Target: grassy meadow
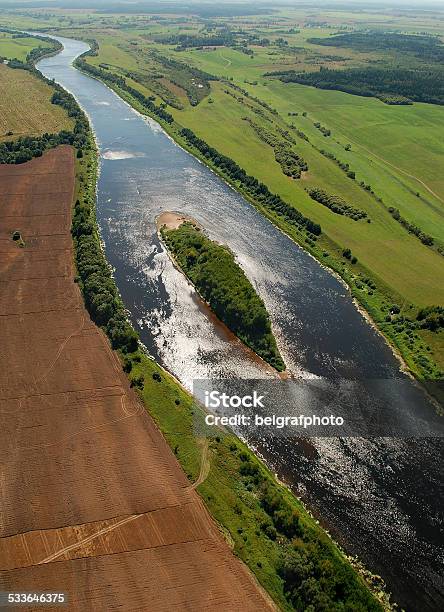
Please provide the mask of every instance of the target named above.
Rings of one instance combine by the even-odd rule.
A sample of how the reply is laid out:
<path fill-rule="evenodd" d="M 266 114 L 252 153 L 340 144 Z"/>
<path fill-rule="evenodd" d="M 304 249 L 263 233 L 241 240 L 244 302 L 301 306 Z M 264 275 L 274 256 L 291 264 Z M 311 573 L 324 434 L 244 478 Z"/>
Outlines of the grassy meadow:
<path fill-rule="evenodd" d="M 0 89 L 2 93 L 0 100 L 0 141 L 13 140 L 21 136 L 36 136 L 46 133 L 54 133 L 64 129 L 72 129 L 73 122 L 62 108 L 51 104 L 52 89 L 47 85 L 27 71 L 16 69 L 12 69 L 5 65 L 0 65 Z M 26 113 L 23 105 L 26 100 Z"/>
<path fill-rule="evenodd" d="M 0 32 L 0 57 L 5 57 L 9 59 L 15 58 L 21 61 L 25 62 L 28 54 L 34 48 L 47 46 L 47 43 L 31 37 L 17 38 L 13 38 L 12 35 L 4 32 Z"/>

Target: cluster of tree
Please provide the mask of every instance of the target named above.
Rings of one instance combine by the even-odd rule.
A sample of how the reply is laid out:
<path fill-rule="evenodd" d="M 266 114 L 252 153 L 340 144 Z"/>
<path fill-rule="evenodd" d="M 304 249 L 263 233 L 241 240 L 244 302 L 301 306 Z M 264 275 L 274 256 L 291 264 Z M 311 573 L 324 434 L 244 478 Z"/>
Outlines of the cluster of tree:
<path fill-rule="evenodd" d="M 356 221 L 367 218 L 367 213 L 360 209 L 354 208 L 339 196 L 331 195 L 319 188 L 307 188 L 306 190 L 310 197 L 328 208 L 336 214 L 346 216 Z"/>
<path fill-rule="evenodd" d="M 138 336 L 127 320 L 126 313 L 112 276 L 111 270 L 103 253 L 96 231 L 93 202 L 88 198 L 81 203 L 78 199 L 75 206 L 72 224 L 72 233 L 75 244 L 76 265 L 81 284 L 86 306 L 93 320 L 104 329 L 110 339 L 113 348 L 129 352 L 136 351 L 138 344 Z"/>
<path fill-rule="evenodd" d="M 157 38 L 157 42 L 169 45 L 177 45 L 177 50 L 181 50 L 189 48 L 215 47 L 220 46 L 230 46 L 234 44 L 234 37 L 231 31 L 227 31 L 214 34 L 205 35 L 195 34 L 176 34 L 169 36 Z"/>
<path fill-rule="evenodd" d="M 207 238 L 196 226 L 189 222 L 182 224 L 179 228 L 170 230 L 162 228 L 162 236 L 181 268 L 218 317 L 248 346 L 279 371 L 285 370 L 285 365 L 279 353 L 271 328 L 269 317 L 263 302 L 237 263 L 231 251 Z"/>
<path fill-rule="evenodd" d="M 433 246 L 434 240 L 432 236 L 428 235 L 422 231 L 419 227 L 409 222 L 400 214 L 399 210 L 393 207 L 389 207 L 388 209 L 393 218 L 397 221 L 410 233 L 415 235 L 421 242 L 427 246 Z"/>
<path fill-rule="evenodd" d="M 281 167 L 282 171 L 285 175 L 296 179 L 300 178 L 302 171 L 308 171 L 308 165 L 302 157 L 292 150 L 291 145 L 294 141 L 283 129 L 280 133 L 284 136 L 285 140 L 280 139 L 276 135 L 257 124 L 249 118 L 245 116 L 244 120 L 248 122 L 261 140 L 273 148 L 276 161 Z"/>
<path fill-rule="evenodd" d="M 355 180 L 356 176 L 355 172 L 351 170 L 349 164 L 344 162 L 342 162 L 338 159 L 336 157 L 333 153 L 325 151 L 326 150 L 321 149 L 320 152 L 321 154 L 335 162 L 347 175 L 347 176 L 353 180 Z"/>
<path fill-rule="evenodd" d="M 367 97 L 377 97 L 388 103 L 398 103 L 408 104 L 413 101 L 444 105 L 444 81 L 441 70 L 418 70 L 399 68 L 386 69 L 382 68 L 355 68 L 339 70 L 332 70 L 321 67 L 320 71 L 305 73 L 299 73 L 293 70 L 270 73 L 266 75 L 279 77 L 284 82 L 301 84 L 329 90 L 339 90 L 352 94 Z"/>
<path fill-rule="evenodd" d="M 56 53 L 62 49 L 62 45 L 60 42 L 47 38 L 42 37 L 38 37 L 39 39 L 49 43 L 48 46 L 39 46 L 34 48 L 27 54 L 26 59 L 26 63 L 33 65 L 40 59 L 51 54 L 51 55 Z"/>
<path fill-rule="evenodd" d="M 238 182 L 245 191 L 256 201 L 264 206 L 280 215 L 290 223 L 300 228 L 305 228 L 313 237 L 321 235 L 321 226 L 305 216 L 294 207 L 285 202 L 279 195 L 271 193 L 266 185 L 254 177 L 249 175 L 235 162 L 230 158 L 221 154 L 215 149 L 199 138 L 189 128 L 184 128 L 180 131 L 180 135 L 186 139 L 187 143 L 200 152 L 204 157 L 212 162 L 216 167 L 228 176 L 230 180 Z"/>
<path fill-rule="evenodd" d="M 233 44 L 232 49 L 240 52 L 248 56 L 253 57 L 255 52 L 246 45 L 234 45 Z"/>
<path fill-rule="evenodd" d="M 295 538 L 281 556 L 279 572 L 284 581 L 287 598 L 295 610 L 302 611 L 321 611 L 338 612 L 347 610 L 373 612 L 380 611 L 381 607 L 375 599 L 359 583 L 351 567 L 343 563 L 338 562 L 328 551 L 325 541 L 305 538 Z"/>
<path fill-rule="evenodd" d="M 126 79 L 123 77 L 107 70 L 89 64 L 85 59 L 85 54 L 76 59 L 75 64 L 78 68 L 107 83 L 118 86 L 122 90 L 128 93 L 145 107 L 149 113 L 156 115 L 160 119 L 168 123 L 173 123 L 173 116 L 169 113 L 161 106 L 155 105 L 153 96 L 147 97 L 138 90 L 127 84 Z"/>
<path fill-rule="evenodd" d="M 373 612 L 381 612 L 381 607 L 353 570 L 342 558 L 326 534 L 320 534 L 307 525 L 302 516 L 290 501 L 283 495 L 255 461 L 250 459 L 247 453 L 240 453 L 241 462 L 239 472 L 247 489 L 254 490 L 267 517 L 261 524 L 261 529 L 270 539 L 279 541 L 281 548 L 281 556 L 278 568 L 279 573 L 284 581 L 286 598 L 295 610 L 343 611 L 350 610 Z"/>
<path fill-rule="evenodd" d="M 285 175 L 296 179 L 300 178 L 302 171 L 308 171 L 308 165 L 302 157 L 296 153 L 284 142 L 281 142 L 273 147 L 276 161 L 280 164 L 282 171 Z"/>
<path fill-rule="evenodd" d="M 440 306 L 430 306 L 420 310 L 416 318 L 419 323 L 420 327 L 431 330 L 436 332 L 444 328 L 444 307 Z"/>
<path fill-rule="evenodd" d="M 404 106 L 413 104 L 412 100 L 406 97 L 401 95 L 385 94 L 378 94 L 377 96 L 380 100 L 386 104 L 391 105 L 395 105 Z"/>
<path fill-rule="evenodd" d="M 252 100 L 267 110 L 274 115 L 278 115 L 278 111 L 261 99 L 251 95 L 248 91 L 233 83 L 228 83 L 227 81 L 227 85 L 243 94 L 247 98 Z"/>
<path fill-rule="evenodd" d="M 246 51 L 248 45 L 267 46 L 270 44 L 270 40 L 266 38 L 262 38 L 256 33 L 240 29 L 232 30 L 228 27 L 207 27 L 198 33 L 190 34 L 173 34 L 169 36 L 160 36 L 156 38 L 156 42 L 171 45 L 176 45 L 176 50 L 180 51 L 191 48 L 218 47 L 222 46 L 235 48 Z"/>
<path fill-rule="evenodd" d="M 377 30 L 368 32 L 353 32 L 336 35 L 325 38 L 309 38 L 308 42 L 319 45 L 343 48 L 350 48 L 361 51 L 368 52 L 373 52 L 376 50 L 394 50 L 403 54 L 410 53 L 423 60 L 439 63 L 444 62 L 444 47 L 438 37 L 419 35 L 411 35 Z"/>
<path fill-rule="evenodd" d="M 352 252 L 350 248 L 344 248 L 342 252 L 342 256 L 346 259 L 350 261 L 354 264 L 355 263 L 357 262 L 357 258 L 356 257 L 352 255 Z"/>
<path fill-rule="evenodd" d="M 86 145 L 88 132 L 89 128 L 88 121 L 84 113 L 80 108 L 73 95 L 59 87 L 57 87 L 51 98 L 51 103 L 60 106 L 66 110 L 69 117 L 73 118 L 75 122 L 73 133 L 75 137 L 72 143 L 75 146 L 80 149 Z"/>
<path fill-rule="evenodd" d="M 297 126 L 293 124 L 289 124 L 289 127 L 294 130 L 298 137 L 306 141 L 306 142 L 310 142 L 308 137 L 304 132 L 297 128 Z M 294 115 L 297 115 L 297 113 L 294 113 Z"/>
<path fill-rule="evenodd" d="M 331 134 L 331 130 L 320 124 L 320 122 L 314 122 L 313 124 L 324 136 L 325 137 L 329 137 Z"/>
<path fill-rule="evenodd" d="M 196 106 L 205 97 L 210 93 L 210 81 L 218 80 L 218 77 L 205 72 L 187 64 L 162 55 L 156 51 L 152 50 L 150 56 L 157 62 L 167 71 L 166 75 L 169 80 L 180 88 L 184 89 L 191 105 Z"/>
<path fill-rule="evenodd" d="M 56 147 L 61 144 L 73 144 L 74 138 L 73 133 L 66 131 L 62 131 L 57 134 L 50 134 L 46 133 L 41 136 L 35 137 L 21 137 L 14 140 L 0 143 L 0 164 L 19 164 L 27 162 L 36 157 L 40 157 L 45 150 Z"/>

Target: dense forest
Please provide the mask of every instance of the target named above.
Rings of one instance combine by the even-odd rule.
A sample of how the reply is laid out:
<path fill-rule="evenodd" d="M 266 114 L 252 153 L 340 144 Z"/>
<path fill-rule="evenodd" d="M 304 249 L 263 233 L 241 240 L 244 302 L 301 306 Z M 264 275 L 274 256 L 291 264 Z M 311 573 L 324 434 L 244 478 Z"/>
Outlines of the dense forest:
<path fill-rule="evenodd" d="M 311 240 L 316 240 L 316 236 L 321 235 L 321 226 L 302 214 L 300 211 L 283 200 L 279 195 L 271 193 L 267 186 L 254 177 L 247 175 L 244 169 L 230 158 L 221 154 L 215 149 L 209 146 L 206 142 L 199 138 L 189 128 L 183 128 L 180 133 L 192 147 L 199 151 L 206 159 L 211 160 L 213 164 L 233 181 L 238 182 L 242 188 L 258 202 L 264 206 L 280 215 L 290 223 L 298 227 L 307 231 Z"/>
<path fill-rule="evenodd" d="M 312 38 L 308 39 L 308 43 L 326 46 L 344 48 L 351 48 L 363 52 L 369 52 L 393 50 L 402 54 L 409 53 L 425 61 L 436 63 L 440 63 L 444 62 L 444 46 L 438 38 L 426 35 L 412 35 L 380 31 L 371 31 L 367 32 L 355 32 L 339 34 L 325 38 Z"/>
<path fill-rule="evenodd" d="M 285 365 L 279 353 L 271 328 L 269 317 L 264 304 L 243 272 L 229 249 L 213 242 L 203 234 L 201 230 L 191 223 L 186 221 L 177 229 L 169 230 L 162 228 L 162 236 L 181 268 L 194 285 L 200 294 L 209 304 L 220 320 L 261 357 L 279 371 L 284 371 Z"/>
<path fill-rule="evenodd" d="M 441 71 L 433 70 L 422 71 L 408 69 L 358 68 L 339 70 L 332 70 L 321 67 L 320 71 L 304 73 L 296 72 L 291 70 L 269 73 L 265 76 L 276 76 L 283 82 L 307 85 L 323 89 L 344 91 L 351 94 L 369 97 L 376 97 L 388 104 L 410 104 L 412 101 L 443 105 L 444 101 L 444 81 Z"/>

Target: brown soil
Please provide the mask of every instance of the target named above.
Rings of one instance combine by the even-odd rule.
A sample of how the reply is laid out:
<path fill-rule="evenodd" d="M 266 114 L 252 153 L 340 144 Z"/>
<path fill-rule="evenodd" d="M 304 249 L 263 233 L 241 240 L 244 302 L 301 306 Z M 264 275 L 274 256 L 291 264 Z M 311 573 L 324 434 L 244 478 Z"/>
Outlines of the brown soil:
<path fill-rule="evenodd" d="M 129 386 L 118 359 L 102 332 L 91 322 L 74 278 L 70 220 L 74 181 L 74 157 L 70 147 L 60 147 L 29 163 L 17 166 L 0 166 L 0 367 L 0 454 L 1 466 L 0 565 L 0 590 L 67 592 L 70 610 L 264 610 L 273 607 L 245 566 L 235 558 L 150 417 Z M 10 236 L 18 229 L 26 245 L 22 249 Z"/>
<path fill-rule="evenodd" d="M 169 230 L 179 228 L 183 223 L 188 221 L 192 223 L 198 227 L 201 227 L 196 220 L 191 217 L 177 212 L 165 211 L 159 215 L 156 219 L 156 225 L 158 230 L 164 227 Z"/>

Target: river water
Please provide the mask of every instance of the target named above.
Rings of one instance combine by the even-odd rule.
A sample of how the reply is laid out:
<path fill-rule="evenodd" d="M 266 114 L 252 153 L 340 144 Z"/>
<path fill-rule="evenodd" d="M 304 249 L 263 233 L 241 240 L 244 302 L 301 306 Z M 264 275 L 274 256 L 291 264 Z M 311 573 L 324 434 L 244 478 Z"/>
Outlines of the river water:
<path fill-rule="evenodd" d="M 291 373 L 302 378 L 329 377 L 372 379 L 403 379 L 398 363 L 384 341 L 360 315 L 343 285 L 277 229 L 201 163 L 177 146 L 156 123 L 137 114 L 107 87 L 72 68 L 73 59 L 88 48 L 83 42 L 60 38 L 65 48 L 59 55 L 41 60 L 38 69 L 73 93 L 89 117 L 96 135 L 101 159 L 98 189 L 97 216 L 108 260 L 114 268 L 116 281 L 132 320 L 149 352 L 189 388 L 197 378 L 268 378 L 276 375 L 214 322 L 182 275 L 173 267 L 157 237 L 155 219 L 163 211 L 176 211 L 194 217 L 212 238 L 229 246 L 268 307 L 281 352 Z M 371 570 L 382 575 L 399 603 L 409 610 L 444 610 L 442 483 L 443 443 L 440 439 L 354 438 L 319 438 L 308 440 L 250 440 L 279 475 L 300 495 L 350 554 L 358 555 Z M 417 403 L 426 415 L 432 408 L 405 379 L 408 390 L 402 401 L 392 403 L 391 408 L 401 419 L 413 419 Z"/>

